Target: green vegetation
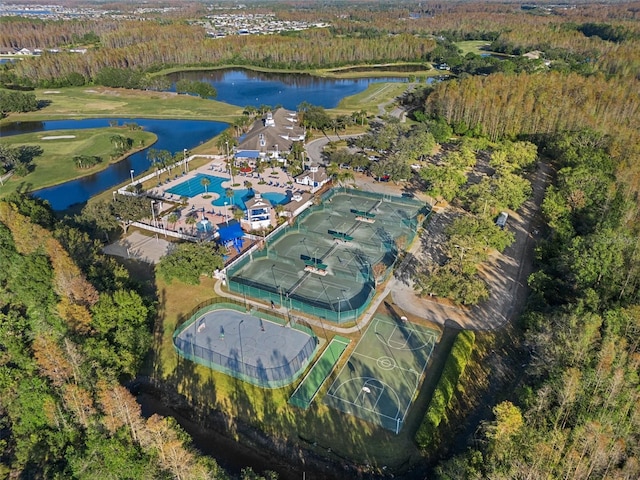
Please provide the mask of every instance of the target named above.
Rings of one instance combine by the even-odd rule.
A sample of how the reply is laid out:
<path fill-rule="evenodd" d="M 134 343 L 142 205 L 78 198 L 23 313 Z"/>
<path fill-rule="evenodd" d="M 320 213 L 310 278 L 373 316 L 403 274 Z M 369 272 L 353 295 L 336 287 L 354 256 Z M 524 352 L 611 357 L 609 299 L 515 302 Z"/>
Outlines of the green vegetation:
<path fill-rule="evenodd" d="M 223 248 L 218 246 L 214 247 L 208 244 L 201 244 L 183 243 L 177 245 L 169 254 L 163 257 L 157 268 L 157 272 L 163 279 L 169 283 L 175 278 L 182 282 L 190 284 L 199 284 L 201 275 L 212 275 L 216 269 L 220 269 L 224 267 L 223 254 Z"/>
<path fill-rule="evenodd" d="M 38 104 L 35 94 L 31 93 L 24 93 L 15 91 L 0 90 L 0 117 L 4 117 L 11 112 L 28 112 L 37 110 Z"/>
<path fill-rule="evenodd" d="M 147 118 L 198 119 L 231 122 L 242 114 L 242 108 L 212 100 L 166 92 L 159 92 L 98 87 L 71 87 L 58 90 L 35 90 L 36 98 L 48 104 L 35 112 L 13 116 L 8 120 L 17 121 L 34 121 L 59 118 L 67 118 L 71 115 L 76 118 L 113 117 L 115 112 L 122 118 L 140 117 Z"/>
<path fill-rule="evenodd" d="M 416 433 L 416 441 L 419 447 L 425 450 L 437 448 L 441 440 L 438 428 L 443 421 L 447 422 L 447 415 L 452 400 L 456 394 L 457 390 L 461 388 L 460 384 L 466 367 L 470 360 L 474 349 L 475 335 L 473 331 L 462 331 L 456 336 L 439 380 L 433 394 L 426 414 Z"/>
<path fill-rule="evenodd" d="M 420 290 L 472 305 L 491 293 L 476 275 L 478 263 L 513 240 L 508 230 L 497 229 L 492 219 L 501 209 L 520 209 L 532 190 L 528 178 L 537 162 L 550 163 L 554 171 L 536 227 L 534 272 L 529 278 L 531 293 L 521 322 L 513 325 L 514 351 L 522 344 L 518 358 L 492 356 L 492 370 L 473 401 L 487 405 L 470 417 L 476 442 L 462 455 L 442 455 L 428 478 L 640 478 L 638 343 L 640 332 L 640 203 L 638 197 L 640 155 L 638 67 L 640 28 L 628 2 L 518 8 L 508 3 L 431 3 L 416 5 L 411 18 L 393 3 L 365 9 L 324 2 L 322 11 L 275 9 L 284 20 L 299 16 L 315 23 L 331 19 L 331 27 L 275 35 L 205 38 L 201 25 L 178 10 L 158 21 L 95 20 L 60 22 L 12 18 L 0 18 L 4 49 L 18 42 L 63 46 L 85 42 L 92 48 L 84 55 L 65 53 L 28 58 L 0 68 L 0 84 L 24 95 L 2 93 L 2 112 L 32 109 L 34 97 L 40 110 L 9 114 L 7 122 L 88 116 L 211 119 L 233 123 L 229 145 L 246 127 L 243 109 L 192 96 L 157 92 L 166 87 L 165 69 L 240 66 L 352 76 L 363 72 L 338 72 L 339 67 L 403 63 L 447 63 L 456 78 L 408 92 L 399 100 L 412 114 L 408 125 L 390 119 L 351 144 L 361 153 L 331 152 L 336 164 L 365 165 L 374 177 L 399 181 L 412 174 L 408 166 L 415 161 L 422 171 L 412 184 L 460 209 L 442 247 L 443 264 L 416 273 Z M 90 202 L 81 214 L 57 224 L 43 204 L 10 194 L 0 206 L 0 412 L 1 475 L 40 478 L 227 478 L 215 463 L 194 453 L 173 420 L 141 417 L 136 400 L 119 384 L 140 372 L 160 381 L 168 391 L 183 394 L 201 421 L 222 411 L 237 433 L 243 424 L 343 465 L 345 459 L 394 471 L 423 461 L 410 427 L 395 435 L 316 403 L 305 413 L 286 403 L 294 386 L 268 392 L 177 358 L 170 337 L 181 317 L 212 296 L 214 280 L 201 276 L 199 285 L 188 284 L 203 267 L 187 272 L 181 267 L 155 283 L 157 297 L 143 292 L 123 267 L 100 255 L 100 242 L 148 212 L 148 201 Z M 95 151 L 84 148 L 60 153 L 59 165 L 47 172 L 48 149 L 73 142 L 37 139 L 15 144 L 10 136 L 2 139 L 2 170 L 13 174 L 1 192 L 59 182 L 104 167 L 109 157 L 137 145 L 132 132 L 121 133 Z M 381 105 L 388 113 L 407 84 L 379 84 L 328 112 L 313 109 L 309 127 L 337 135 L 364 129 Z M 434 397 L 419 435 L 420 443 L 463 444 L 447 421 L 452 403 L 467 392 L 461 370 L 470 357 L 457 353 Z M 480 56 L 479 45 L 491 42 L 489 49 L 510 57 L 503 60 Z M 158 337 L 141 368 L 155 317 Z M 223 152 L 215 140 L 198 148 Z M 290 154 L 300 169 L 299 147 Z M 160 165 L 165 155 L 151 155 Z"/>
<path fill-rule="evenodd" d="M 5 195 L 16 190 L 29 191 L 65 182 L 75 178 L 97 172 L 107 167 L 112 161 L 116 161 L 129 154 L 153 144 L 157 138 L 154 134 L 125 127 L 108 127 L 110 128 L 50 131 L 16 135 L 4 137 L 0 152 L 17 151 L 19 156 L 36 151 L 26 170 L 14 169 L 15 174 L 5 181 L 0 190 L 0 195 Z M 102 160 L 91 167 L 77 159 L 85 156 L 96 157 Z M 6 153 L 3 157 L 6 171 L 11 171 L 7 164 Z"/>

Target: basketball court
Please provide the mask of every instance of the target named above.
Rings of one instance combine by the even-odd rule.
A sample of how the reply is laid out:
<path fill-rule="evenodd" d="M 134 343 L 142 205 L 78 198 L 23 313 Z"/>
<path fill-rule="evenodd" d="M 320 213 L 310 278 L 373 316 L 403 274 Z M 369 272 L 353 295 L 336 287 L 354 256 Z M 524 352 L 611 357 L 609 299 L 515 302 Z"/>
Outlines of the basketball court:
<path fill-rule="evenodd" d="M 283 325 L 257 315 L 248 314 L 222 306 L 204 308 L 178 328 L 174 334 L 174 346 L 180 355 L 192 361 L 260 386 L 271 388 L 278 387 L 291 383 L 302 373 L 313 357 L 318 345 L 318 339 L 309 332 Z"/>
<path fill-rule="evenodd" d="M 382 315 L 376 315 L 346 363 L 324 397 L 323 402 L 327 405 L 397 433 L 401 430 L 408 411 L 416 396 L 433 350 L 439 338 L 439 332 L 407 321 L 398 321 Z"/>

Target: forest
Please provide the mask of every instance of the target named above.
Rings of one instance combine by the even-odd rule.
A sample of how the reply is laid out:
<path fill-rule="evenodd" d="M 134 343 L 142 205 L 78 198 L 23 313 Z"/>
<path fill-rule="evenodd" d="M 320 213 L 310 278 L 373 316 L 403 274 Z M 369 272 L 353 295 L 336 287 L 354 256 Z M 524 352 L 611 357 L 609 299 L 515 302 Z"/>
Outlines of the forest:
<path fill-rule="evenodd" d="M 362 145 L 393 149 L 384 169 L 399 177 L 407 174 L 407 160 L 425 159 L 436 144 L 453 143 L 455 152 L 419 173 L 430 193 L 479 213 L 503 191 L 499 204 L 517 209 L 528 191 L 520 177 L 543 161 L 554 172 L 539 214 L 542 227 L 535 249 L 534 272 L 528 279 L 529 297 L 523 312 L 512 321 L 515 357 L 504 360 L 518 380 L 491 396 L 490 413 L 473 417 L 475 432 L 471 439 L 445 419 L 422 436 L 434 450 L 425 455 L 430 477 L 444 480 L 497 478 L 638 479 L 640 473 L 640 2 L 580 3 L 568 8 L 540 1 L 525 8 L 516 2 L 409 2 L 326 4 L 273 3 L 277 18 L 330 23 L 330 27 L 266 36 L 235 36 L 211 40 L 194 18 L 207 12 L 197 3 L 177 14 L 140 21 L 91 20 L 43 21 L 13 17 L 0 17 L 0 48 L 38 48 L 89 47 L 87 54 L 48 53 L 0 67 L 4 114 L 35 107 L 33 93 L 8 93 L 42 87 L 98 84 L 118 80 L 121 88 L 154 88 L 156 74 L 166 68 L 241 65 L 293 70 L 394 62 L 447 62 L 452 68 L 451 79 L 417 89 L 411 96 L 411 129 L 401 130 L 395 124 L 361 137 Z M 159 309 L 157 293 L 99 250 L 104 237 L 117 231 L 118 223 L 105 223 L 104 205 L 91 205 L 78 217 L 57 219 L 44 203 L 16 194 L 0 204 L 0 475 L 33 478 L 230 478 L 215 461 L 194 451 L 187 434 L 170 418 L 144 416 L 125 383 L 136 377 L 153 342 L 154 323 Z M 479 154 L 486 154 L 499 175 L 485 183 L 466 189 L 464 174 Z M 454 265 L 421 281 L 424 290 L 453 289 L 448 275 L 458 267 Z M 505 55 L 502 61 L 459 50 L 456 41 L 486 41 L 486 51 Z M 171 259 L 157 273 L 166 278 L 185 276 L 195 284 L 198 272 L 186 272 Z M 483 222 L 461 221 L 448 233 L 452 236 L 487 231 Z M 115 204 L 120 220 L 136 214 L 136 205 Z M 504 234 L 490 239 L 498 250 L 510 242 Z M 481 360 L 465 352 L 466 371 Z M 541 59 L 526 62 L 522 53 L 540 51 Z M 455 371 L 461 386 L 472 380 L 467 372 Z M 462 406 L 460 388 L 446 401 Z M 177 253 L 191 259 L 201 254 L 184 250 Z M 241 478 L 261 478 L 247 468 Z M 198 92 L 200 85 L 183 85 L 185 91 Z M 345 159 L 334 152 L 336 164 Z"/>

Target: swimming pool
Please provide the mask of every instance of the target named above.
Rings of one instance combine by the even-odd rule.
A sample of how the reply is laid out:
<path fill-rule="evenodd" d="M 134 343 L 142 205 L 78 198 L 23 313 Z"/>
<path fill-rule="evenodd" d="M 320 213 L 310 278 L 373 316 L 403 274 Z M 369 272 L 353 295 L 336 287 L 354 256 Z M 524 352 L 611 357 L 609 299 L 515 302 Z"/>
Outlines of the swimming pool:
<path fill-rule="evenodd" d="M 223 207 L 225 202 L 229 205 L 234 205 L 246 211 L 245 201 L 249 200 L 255 195 L 255 191 L 248 189 L 243 189 L 233 190 L 234 195 L 228 198 L 226 194 L 227 189 L 221 185 L 230 180 L 227 178 L 198 173 L 193 177 L 188 179 L 166 190 L 168 193 L 191 198 L 206 192 L 218 195 L 220 197 L 210 203 L 214 206 Z M 289 198 L 286 194 L 277 192 L 264 192 L 261 196 L 269 201 L 274 205 L 283 205 L 289 202 Z M 210 183 L 206 189 L 202 183 L 203 178 L 208 179 Z"/>
<path fill-rule="evenodd" d="M 193 177 L 172 187 L 167 189 L 167 193 L 174 194 L 181 197 L 184 196 L 191 198 L 206 192 L 216 193 L 223 197 L 225 196 L 225 188 L 221 187 L 223 182 L 229 181 L 228 178 L 214 176 L 198 173 Z M 210 183 L 206 188 L 202 183 L 203 178 L 208 179 Z"/>
<path fill-rule="evenodd" d="M 244 189 L 234 190 L 234 197 L 226 197 L 226 191 L 223 191 L 219 198 L 211 202 L 213 206 L 223 207 L 225 203 L 236 206 L 244 210 L 246 210 L 245 202 L 251 199 L 255 194 L 254 190 Z M 261 194 L 263 198 L 269 201 L 273 205 L 283 205 L 289 202 L 289 197 L 285 194 L 277 192 L 266 192 Z"/>

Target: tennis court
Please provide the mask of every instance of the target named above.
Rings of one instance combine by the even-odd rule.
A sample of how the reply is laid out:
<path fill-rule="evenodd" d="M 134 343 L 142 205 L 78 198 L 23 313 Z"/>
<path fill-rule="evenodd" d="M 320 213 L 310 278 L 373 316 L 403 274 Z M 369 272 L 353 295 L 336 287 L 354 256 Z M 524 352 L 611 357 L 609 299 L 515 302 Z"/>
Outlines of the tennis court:
<path fill-rule="evenodd" d="M 345 365 L 323 399 L 325 404 L 334 408 L 398 433 L 402 427 L 408 411 L 419 388 L 433 349 L 439 338 L 439 332 L 410 322 L 398 321 L 378 314 L 372 321 Z"/>
<path fill-rule="evenodd" d="M 375 292 L 374 268 L 386 273 L 395 263 L 402 238 L 407 244 L 414 238 L 417 226 L 416 216 L 425 205 L 417 201 L 368 193 L 347 191 L 332 194 L 319 206 L 314 207 L 300 216 L 295 226 L 287 228 L 268 242 L 265 248 L 235 265 L 227 272 L 230 288 L 237 292 L 275 302 L 280 305 L 341 323 L 355 319 L 367 306 Z"/>
<path fill-rule="evenodd" d="M 318 339 L 309 331 L 289 327 L 263 317 L 242 313 L 236 310 L 213 305 L 200 311 L 176 330 L 173 337 L 175 350 L 183 357 L 213 369 L 260 386 L 270 388 L 280 387 L 291 383 L 302 373 L 313 357 L 318 346 Z"/>

